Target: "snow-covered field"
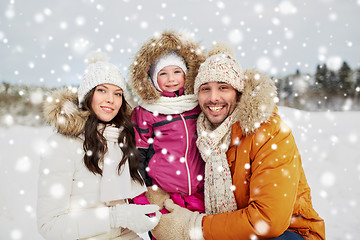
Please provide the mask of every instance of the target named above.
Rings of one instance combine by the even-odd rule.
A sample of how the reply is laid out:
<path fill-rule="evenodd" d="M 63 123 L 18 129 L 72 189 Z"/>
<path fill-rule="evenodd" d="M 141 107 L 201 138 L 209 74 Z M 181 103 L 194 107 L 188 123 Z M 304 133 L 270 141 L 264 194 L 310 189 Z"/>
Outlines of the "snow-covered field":
<path fill-rule="evenodd" d="M 359 239 L 360 233 L 360 186 L 360 112 L 306 112 L 288 108 L 280 107 L 280 113 L 293 130 L 294 135 L 301 153 L 303 164 L 312 193 L 314 207 L 325 220 L 327 240 Z M 6 128 L 0 127 L 0 239 L 29 239 L 34 240 L 43 238 L 37 233 L 36 220 L 36 202 L 39 154 L 45 141 L 52 132 L 52 127 L 28 127 L 16 125 Z"/>

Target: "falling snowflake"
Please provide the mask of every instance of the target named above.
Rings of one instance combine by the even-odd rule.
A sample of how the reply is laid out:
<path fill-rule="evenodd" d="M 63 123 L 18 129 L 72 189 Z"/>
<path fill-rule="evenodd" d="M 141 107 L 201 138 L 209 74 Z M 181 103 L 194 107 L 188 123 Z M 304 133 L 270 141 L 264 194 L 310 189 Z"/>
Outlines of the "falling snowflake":
<path fill-rule="evenodd" d="M 53 198 L 57 198 L 57 199 L 62 197 L 65 193 L 65 189 L 63 185 L 61 184 L 55 184 L 51 186 L 50 190 L 50 194 L 51 194 Z"/>
<path fill-rule="evenodd" d="M 229 30 L 228 36 L 228 40 L 235 45 L 241 43 L 243 40 L 243 33 L 238 29 L 234 29 L 230 31 Z"/>
<path fill-rule="evenodd" d="M 15 169 L 16 171 L 23 172 L 27 172 L 31 169 L 31 165 L 32 165 L 28 156 L 25 156 L 21 158 L 16 162 Z"/>
<path fill-rule="evenodd" d="M 335 184 L 336 180 L 335 174 L 331 172 L 324 172 L 321 176 L 321 182 L 324 186 L 328 187 L 332 187 Z"/>

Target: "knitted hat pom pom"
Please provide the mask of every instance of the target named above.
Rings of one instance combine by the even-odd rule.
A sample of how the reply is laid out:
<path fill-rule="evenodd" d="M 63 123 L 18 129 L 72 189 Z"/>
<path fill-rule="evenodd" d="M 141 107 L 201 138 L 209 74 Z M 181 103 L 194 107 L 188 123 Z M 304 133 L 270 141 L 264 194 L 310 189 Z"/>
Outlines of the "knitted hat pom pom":
<path fill-rule="evenodd" d="M 99 51 L 93 51 L 88 54 L 85 60 L 86 67 L 93 63 L 100 62 L 108 62 L 109 60 L 109 58 L 107 54 L 103 52 Z"/>

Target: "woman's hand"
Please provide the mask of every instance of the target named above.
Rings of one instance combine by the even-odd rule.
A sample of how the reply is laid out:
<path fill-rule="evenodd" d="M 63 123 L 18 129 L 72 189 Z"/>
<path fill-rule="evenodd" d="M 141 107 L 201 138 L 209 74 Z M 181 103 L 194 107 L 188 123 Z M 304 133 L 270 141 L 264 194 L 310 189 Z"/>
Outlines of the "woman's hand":
<path fill-rule="evenodd" d="M 137 233 L 143 233 L 152 230 L 158 223 L 162 214 L 158 211 L 159 207 L 156 205 L 147 205 L 125 204 L 119 204 L 112 207 L 110 207 L 110 223 L 112 228 L 118 228 L 120 227 L 127 228 Z M 155 213 L 155 217 L 150 217 L 147 215 Z"/>

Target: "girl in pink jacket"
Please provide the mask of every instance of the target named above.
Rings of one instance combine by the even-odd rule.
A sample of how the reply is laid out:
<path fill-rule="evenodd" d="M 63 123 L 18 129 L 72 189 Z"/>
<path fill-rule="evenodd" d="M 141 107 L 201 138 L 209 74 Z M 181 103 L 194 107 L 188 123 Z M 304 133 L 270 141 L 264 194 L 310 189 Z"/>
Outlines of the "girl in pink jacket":
<path fill-rule="evenodd" d="M 178 32 L 165 32 L 158 37 L 154 37 L 142 46 L 130 68 L 130 78 L 133 90 L 139 99 L 139 105 L 133 110 L 132 121 L 135 125 L 135 131 L 136 145 L 141 153 L 142 176 L 148 186 L 156 186 L 168 193 L 174 202 L 193 211 L 204 212 L 204 162 L 201 157 L 196 146 L 196 122 L 200 109 L 193 93 L 193 83 L 199 67 L 204 60 L 204 56 L 201 51 L 199 45 Z M 137 197 L 134 202 L 140 204 L 148 203 L 146 198 Z M 162 212 L 166 212 L 165 207 Z"/>

